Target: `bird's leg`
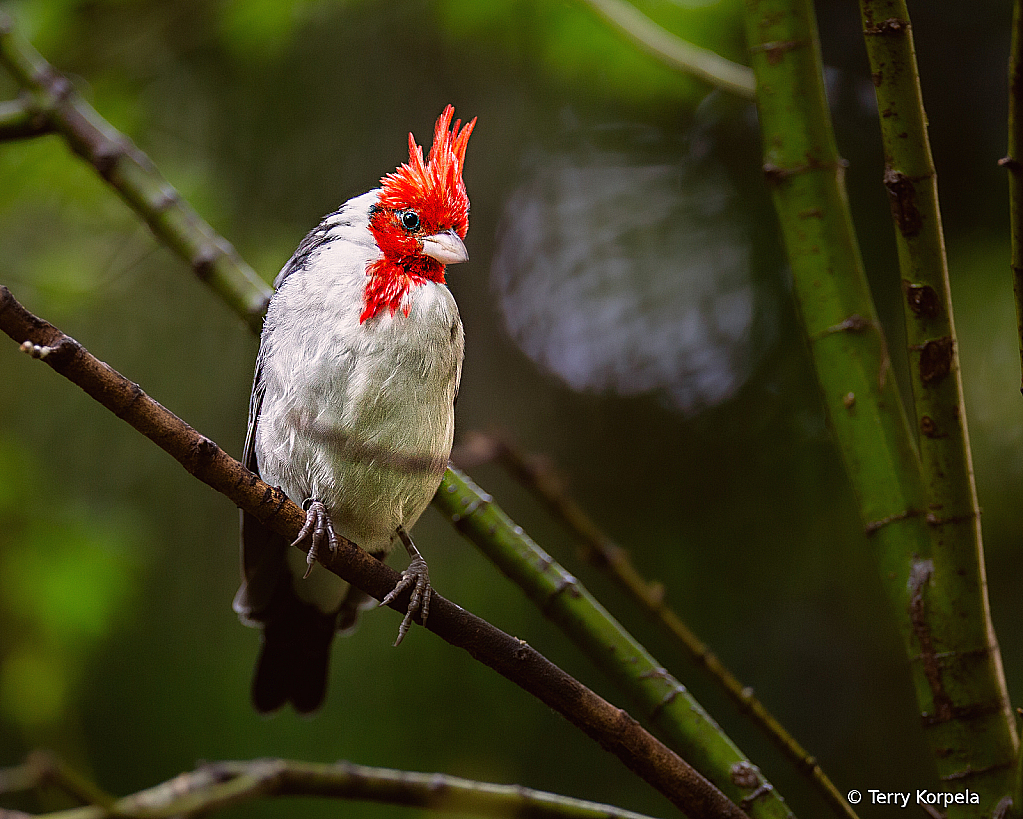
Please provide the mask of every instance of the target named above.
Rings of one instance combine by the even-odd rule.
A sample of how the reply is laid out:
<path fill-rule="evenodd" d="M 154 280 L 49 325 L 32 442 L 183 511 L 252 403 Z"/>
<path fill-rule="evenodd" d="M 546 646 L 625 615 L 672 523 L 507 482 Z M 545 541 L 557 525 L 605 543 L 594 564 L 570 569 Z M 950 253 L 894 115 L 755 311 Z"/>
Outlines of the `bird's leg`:
<path fill-rule="evenodd" d="M 291 544 L 293 548 L 309 537 L 311 541 L 307 555 L 307 569 L 302 579 L 307 579 L 318 558 L 320 546 L 326 537 L 329 549 L 332 554 L 338 550 L 338 541 L 330 517 L 321 501 L 309 497 L 302 505 L 306 510 L 306 517 L 305 522 L 297 537 Z"/>
<path fill-rule="evenodd" d="M 432 594 L 427 563 L 421 555 L 403 526 L 399 526 L 396 531 L 411 558 L 411 562 L 392 591 L 381 601 L 380 605 L 386 605 L 407 588 L 412 586 L 412 591 L 406 614 L 399 628 L 399 633 L 394 645 L 399 645 L 411 626 L 413 617 L 418 611 L 421 623 L 425 625 L 429 611 L 429 606 Z"/>

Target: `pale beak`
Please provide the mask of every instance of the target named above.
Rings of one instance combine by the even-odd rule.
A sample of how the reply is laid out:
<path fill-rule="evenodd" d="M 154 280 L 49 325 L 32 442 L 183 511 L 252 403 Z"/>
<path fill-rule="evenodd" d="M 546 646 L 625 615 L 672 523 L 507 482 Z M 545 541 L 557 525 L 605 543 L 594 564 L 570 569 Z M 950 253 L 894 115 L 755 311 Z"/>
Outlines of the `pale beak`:
<path fill-rule="evenodd" d="M 422 253 L 433 258 L 442 264 L 454 264 L 468 261 L 468 253 L 462 240 L 453 229 L 452 229 L 426 237 L 422 239 Z"/>

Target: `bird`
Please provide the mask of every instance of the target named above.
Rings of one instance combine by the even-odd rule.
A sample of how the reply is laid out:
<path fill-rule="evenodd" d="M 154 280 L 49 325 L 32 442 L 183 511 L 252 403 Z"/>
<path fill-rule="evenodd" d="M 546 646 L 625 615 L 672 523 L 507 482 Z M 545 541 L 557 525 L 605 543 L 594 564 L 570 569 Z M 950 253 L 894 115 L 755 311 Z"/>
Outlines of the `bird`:
<path fill-rule="evenodd" d="M 432 591 L 427 564 L 407 534 L 436 492 L 448 463 L 454 432 L 454 407 L 463 363 L 464 331 L 455 300 L 445 283 L 446 266 L 467 261 L 469 202 L 462 176 L 467 143 L 477 120 L 452 122 L 454 108 L 448 104 L 437 120 L 428 157 L 409 132 L 409 160 L 381 178 L 379 187 L 347 201 L 310 231 L 276 277 L 264 320 L 254 374 L 243 463 L 306 510 L 305 524 L 292 544 L 244 511 L 241 515 L 242 583 L 232 606 L 244 623 L 262 629 L 261 647 L 252 682 L 252 700 L 257 712 L 270 713 L 290 702 L 298 713 L 314 713 L 325 700 L 331 645 L 335 634 L 353 631 L 360 611 L 377 605 L 376 601 L 315 564 L 323 549 L 334 550 L 341 535 L 382 560 L 400 540 L 411 558 L 396 587 L 379 606 L 411 587 L 411 599 L 394 645 L 401 643 L 417 614 L 425 623 Z M 292 546 L 307 544 L 307 556 Z"/>

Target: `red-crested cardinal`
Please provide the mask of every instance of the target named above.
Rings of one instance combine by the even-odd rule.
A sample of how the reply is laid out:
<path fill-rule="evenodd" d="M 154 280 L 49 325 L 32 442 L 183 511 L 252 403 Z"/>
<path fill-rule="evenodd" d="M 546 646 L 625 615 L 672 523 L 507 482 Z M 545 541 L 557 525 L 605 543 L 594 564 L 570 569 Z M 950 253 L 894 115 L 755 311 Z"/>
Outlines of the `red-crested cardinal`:
<path fill-rule="evenodd" d="M 412 561 L 389 598 L 411 586 L 411 600 L 395 645 L 401 642 L 417 612 L 426 620 L 431 592 L 427 565 L 406 534 L 431 500 L 445 471 L 453 440 L 454 403 L 460 377 L 465 342 L 457 306 L 445 283 L 445 266 L 468 260 L 463 240 L 468 228 L 469 203 L 462 177 L 466 146 L 476 120 L 450 127 L 454 109 L 448 105 L 438 119 L 428 159 L 409 133 L 409 161 L 381 179 L 381 187 L 351 199 L 309 233 L 277 277 L 264 323 L 254 377 L 244 455 L 245 464 L 306 509 L 305 526 L 293 545 L 243 512 L 241 526 L 243 581 L 233 605 L 244 622 L 262 627 L 262 647 L 251 691 L 257 711 L 270 712 L 290 701 L 299 713 L 317 709 L 325 697 L 330 647 L 335 633 L 353 629 L 360 610 L 376 604 L 368 596 L 314 565 L 321 548 L 333 548 L 340 534 L 382 560 L 400 538 Z M 305 540 L 310 544 L 307 558 L 292 546 Z"/>

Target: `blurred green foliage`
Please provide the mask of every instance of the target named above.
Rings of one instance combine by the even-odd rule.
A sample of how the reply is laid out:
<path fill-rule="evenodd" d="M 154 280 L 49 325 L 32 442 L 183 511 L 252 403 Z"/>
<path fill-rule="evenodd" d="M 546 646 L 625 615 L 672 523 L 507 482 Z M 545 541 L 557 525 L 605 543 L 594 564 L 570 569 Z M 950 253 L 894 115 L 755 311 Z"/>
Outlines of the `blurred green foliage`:
<path fill-rule="evenodd" d="M 442 0 L 438 7 L 446 31 L 464 41 L 505 36 L 512 41 L 523 36 L 525 28 L 536 37 L 532 45 L 541 66 L 557 78 L 572 85 L 582 94 L 590 93 L 616 98 L 620 103 L 641 105 L 674 100 L 685 107 L 696 103 L 707 92 L 704 83 L 686 77 L 650 58 L 608 25 L 583 2 L 522 2 L 518 0 L 494 0 L 482 3 L 471 0 Z M 638 2 L 633 4 L 667 30 L 686 40 L 711 49 L 730 59 L 744 62 L 744 47 L 741 34 L 741 3 L 716 1 L 697 2 Z"/>
<path fill-rule="evenodd" d="M 175 186 L 269 281 L 317 219 L 400 163 L 409 129 L 423 141 L 444 103 L 479 119 L 464 173 L 473 205 L 469 263 L 449 277 L 466 325 L 468 348 L 458 408 L 458 429 L 509 429 L 527 449 L 549 453 L 570 477 L 574 495 L 667 591 L 668 599 L 844 787 L 925 788 L 931 777 L 900 645 L 823 418 L 791 305 L 769 205 L 763 191 L 753 112 L 642 55 L 580 3 L 536 0 L 256 1 L 9 0 L 2 5 L 36 46 L 113 123 L 148 153 Z M 672 808 L 609 757 L 515 688 L 419 629 L 391 651 L 395 620 L 388 611 L 370 614 L 354 637 L 338 642 L 328 704 L 315 719 L 255 716 L 247 692 L 258 635 L 238 624 L 230 605 L 238 578 L 235 510 L 67 383 L 11 345 L 0 345 L 0 766 L 44 742 L 117 794 L 141 789 L 209 758 L 279 756 L 367 763 L 526 784 L 667 816 Z M 573 392 L 526 357 L 506 333 L 489 272 L 509 199 L 539 162 L 598 154 L 634 164 L 675 162 L 724 173 L 748 226 L 756 353 L 746 383 L 728 401 L 684 418 L 655 394 L 632 397 Z M 163 250 L 103 182 L 53 137 L 0 146 L 0 278 L 33 312 L 48 318 L 236 456 L 241 449 L 256 340 L 179 261 Z M 1018 490 L 1023 454 L 1005 233 L 1005 193 L 995 161 L 1002 151 L 1007 11 L 990 1 L 953 20 L 937 6 L 912 9 L 945 212 L 965 381 L 989 558 L 993 609 L 1013 694 L 1023 673 L 1023 631 L 1012 607 L 1020 595 Z M 901 306 L 876 125 L 854 7 L 827 0 L 819 5 L 832 102 L 866 261 L 893 351 L 900 349 Z M 495 465 L 472 471 L 511 516 L 563 562 L 691 689 L 803 816 L 823 810 L 798 775 L 597 571 L 576 561 L 571 540 Z M 415 530 L 439 591 L 533 645 L 616 704 L 630 706 L 518 592 L 432 512 Z M 742 61 L 739 0 L 703 4 L 649 0 L 635 5 L 678 35 Z M 395 809 L 307 801 L 246 807 L 236 815 L 396 815 Z M 18 92 L 0 75 L 0 97 Z"/>
<path fill-rule="evenodd" d="M 99 647 L 118 632 L 139 582 L 138 570 L 143 558 L 139 524 L 124 510 L 88 510 L 52 503 L 53 493 L 42 479 L 35 456 L 9 438 L 0 439 L 0 474 L 19 477 L 5 483 L 0 498 L 0 522 L 9 536 L 0 552 L 0 620 L 5 638 L 0 649 L 0 718 L 20 728 L 31 742 L 40 743 L 60 736 L 60 725 L 76 718 L 77 694 L 87 670 Z"/>

